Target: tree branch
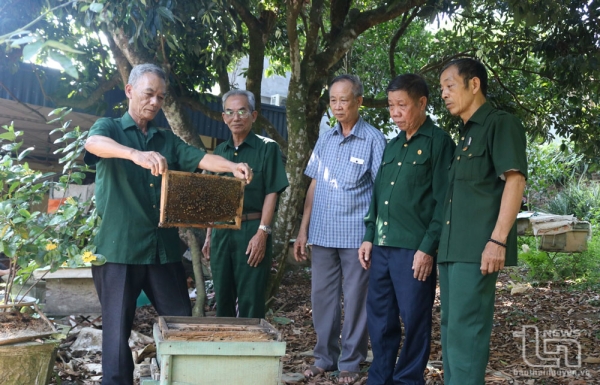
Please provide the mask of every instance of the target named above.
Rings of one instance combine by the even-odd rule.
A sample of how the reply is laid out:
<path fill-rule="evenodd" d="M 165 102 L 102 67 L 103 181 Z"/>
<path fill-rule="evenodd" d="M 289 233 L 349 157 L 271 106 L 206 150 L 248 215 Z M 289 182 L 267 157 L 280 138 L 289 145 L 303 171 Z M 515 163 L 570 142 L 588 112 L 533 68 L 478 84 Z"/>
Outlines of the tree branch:
<path fill-rule="evenodd" d="M 406 31 L 408 27 L 417 15 L 421 7 L 416 7 L 411 12 L 410 17 L 406 12 L 404 14 L 401 26 L 391 39 L 390 44 L 389 53 L 389 57 L 390 73 L 392 78 L 396 78 L 395 61 L 395 52 L 399 39 L 403 36 Z"/>
<path fill-rule="evenodd" d="M 432 64 L 428 64 L 420 68 L 418 72 L 421 74 L 438 69 L 442 67 L 449 62 L 454 59 L 462 57 L 471 57 L 475 56 L 470 53 L 476 51 L 475 47 L 470 49 L 466 50 L 450 56 L 445 57 L 441 60 L 437 62 Z"/>
<path fill-rule="evenodd" d="M 186 105 L 193 110 L 202 112 L 203 114 L 212 119 L 218 121 L 223 121 L 222 118 L 221 112 L 213 110 L 195 98 L 188 96 L 179 97 L 180 102 Z"/>
<path fill-rule="evenodd" d="M 53 101 L 55 105 L 60 106 L 66 106 L 79 109 L 86 109 L 98 102 L 98 101 L 106 92 L 111 90 L 120 84 L 121 78 L 119 72 L 115 72 L 109 79 L 99 84 L 98 88 L 97 88 L 85 99 L 79 100 L 68 98 L 48 97 Z"/>
<path fill-rule="evenodd" d="M 504 84 L 501 80 L 498 74 L 493 67 L 488 64 L 489 63 L 484 62 L 485 65 L 492 73 L 494 77 L 498 82 L 500 86 L 510 94 L 518 105 L 524 110 L 528 112 L 533 115 L 537 115 L 536 112 L 530 109 L 523 105 L 516 94 L 508 87 L 504 85 Z"/>
<path fill-rule="evenodd" d="M 290 55 L 291 77 L 299 81 L 301 77 L 301 65 L 302 59 L 299 45 L 300 45 L 297 27 L 297 19 L 302 9 L 303 5 L 303 1 L 288 0 L 287 5 L 288 9 L 286 22 L 288 35 L 288 39 L 290 47 Z"/>
<path fill-rule="evenodd" d="M 326 71 L 339 61 L 345 53 L 349 50 L 353 43 L 359 35 L 372 26 L 391 20 L 406 12 L 414 7 L 419 7 L 425 4 L 427 0 L 411 0 L 407 2 L 396 1 L 389 5 L 384 5 L 368 11 L 354 13 L 349 11 L 349 18 L 344 28 L 328 48 L 319 54 L 315 59 L 319 69 Z"/>
<path fill-rule="evenodd" d="M 0 35 L 0 44 L 5 43 L 3 42 L 16 34 L 20 32 L 25 32 L 27 29 L 46 17 L 50 13 L 54 12 L 54 11 L 68 6 L 76 3 L 80 0 L 72 0 L 68 2 L 55 7 L 50 9 L 42 14 L 31 22 L 20 28 L 14 31 L 4 35 Z"/>
<path fill-rule="evenodd" d="M 102 30 L 107 38 L 109 48 L 112 53 L 114 58 L 123 83 L 124 85 L 128 83 L 129 74 L 130 74 L 132 67 L 120 48 L 117 45 L 114 39 L 113 35 L 109 30 L 107 26 L 103 24 L 102 26 Z"/>

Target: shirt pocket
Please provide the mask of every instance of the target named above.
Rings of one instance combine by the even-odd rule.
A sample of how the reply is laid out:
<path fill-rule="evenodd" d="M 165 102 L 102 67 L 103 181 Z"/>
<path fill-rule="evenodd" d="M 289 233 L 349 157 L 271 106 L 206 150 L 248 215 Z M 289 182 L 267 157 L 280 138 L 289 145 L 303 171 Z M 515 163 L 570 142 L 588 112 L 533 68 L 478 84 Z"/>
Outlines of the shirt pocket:
<path fill-rule="evenodd" d="M 460 160 L 455 159 L 453 163 L 456 163 L 456 179 L 461 180 L 473 180 L 471 181 L 481 180 L 485 178 L 488 168 L 488 158 L 487 149 L 484 147 L 473 147 L 463 151 L 460 155 Z"/>
<path fill-rule="evenodd" d="M 348 160 L 348 165 L 344 169 L 340 179 L 342 180 L 343 186 L 344 188 L 349 189 L 353 188 L 357 186 L 361 183 L 363 177 L 366 171 L 366 161 L 362 164 L 355 163 Z"/>
<path fill-rule="evenodd" d="M 410 179 L 410 184 L 414 186 L 419 186 L 425 184 L 429 184 L 431 177 L 431 163 L 429 155 L 424 154 L 419 156 L 411 162 L 407 162 L 406 166 L 409 169 L 408 176 Z"/>

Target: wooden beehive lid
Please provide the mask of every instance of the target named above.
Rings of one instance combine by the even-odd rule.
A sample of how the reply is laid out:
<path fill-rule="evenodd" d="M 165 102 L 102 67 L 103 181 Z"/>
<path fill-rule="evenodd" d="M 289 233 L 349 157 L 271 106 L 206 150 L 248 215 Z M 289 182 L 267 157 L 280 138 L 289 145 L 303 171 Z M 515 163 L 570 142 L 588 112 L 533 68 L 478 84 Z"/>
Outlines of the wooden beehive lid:
<path fill-rule="evenodd" d="M 240 229 L 245 182 L 236 178 L 176 171 L 167 171 L 162 178 L 159 227 L 203 227 Z"/>
<path fill-rule="evenodd" d="M 253 318 L 202 317 L 204 318 L 190 317 L 159 317 L 158 321 L 158 325 L 164 340 L 175 341 L 194 341 L 217 342 L 227 341 L 236 342 L 259 342 L 282 341 L 281 333 L 271 325 L 263 319 Z"/>

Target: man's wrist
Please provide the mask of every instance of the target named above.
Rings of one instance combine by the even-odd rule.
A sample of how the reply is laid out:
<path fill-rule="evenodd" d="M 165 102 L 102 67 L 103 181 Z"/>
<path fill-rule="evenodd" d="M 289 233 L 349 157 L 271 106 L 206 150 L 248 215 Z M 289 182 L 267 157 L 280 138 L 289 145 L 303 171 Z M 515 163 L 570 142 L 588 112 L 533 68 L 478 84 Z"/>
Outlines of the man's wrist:
<path fill-rule="evenodd" d="M 270 235 L 272 231 L 271 227 L 268 225 L 261 224 L 258 229 L 267 235 Z"/>

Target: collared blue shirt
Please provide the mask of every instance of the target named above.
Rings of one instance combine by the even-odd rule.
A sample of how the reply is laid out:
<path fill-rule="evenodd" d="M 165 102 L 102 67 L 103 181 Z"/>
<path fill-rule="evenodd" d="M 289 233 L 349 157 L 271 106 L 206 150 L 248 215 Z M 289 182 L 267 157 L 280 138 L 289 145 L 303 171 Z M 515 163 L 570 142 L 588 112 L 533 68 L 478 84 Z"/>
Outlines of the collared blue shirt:
<path fill-rule="evenodd" d="M 365 233 L 364 219 L 369 207 L 374 182 L 386 143 L 384 135 L 360 117 L 348 136 L 344 137 L 340 125 L 322 134 L 317 143 L 304 173 L 316 181 L 308 237 L 308 243 L 324 247 L 339 248 L 359 248 Z"/>

